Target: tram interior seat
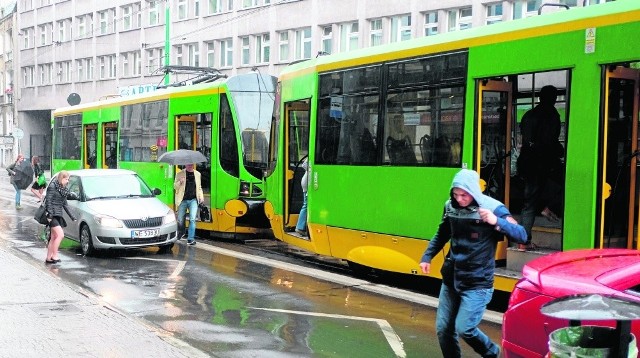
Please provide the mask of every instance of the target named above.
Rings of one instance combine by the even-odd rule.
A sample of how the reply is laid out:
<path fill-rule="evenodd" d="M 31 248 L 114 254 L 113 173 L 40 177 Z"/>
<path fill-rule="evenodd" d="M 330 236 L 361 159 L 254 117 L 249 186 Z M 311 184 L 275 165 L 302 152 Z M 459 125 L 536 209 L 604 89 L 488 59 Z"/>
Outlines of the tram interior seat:
<path fill-rule="evenodd" d="M 452 144 L 446 135 L 439 136 L 434 140 L 430 135 L 426 134 L 420 139 L 420 147 L 423 163 L 433 165 L 448 166 L 452 164 L 452 151 L 453 149 Z"/>
<path fill-rule="evenodd" d="M 408 136 L 406 136 L 401 139 L 397 140 L 389 136 L 386 142 L 387 151 L 391 164 L 417 164 L 417 159 L 410 140 Z"/>

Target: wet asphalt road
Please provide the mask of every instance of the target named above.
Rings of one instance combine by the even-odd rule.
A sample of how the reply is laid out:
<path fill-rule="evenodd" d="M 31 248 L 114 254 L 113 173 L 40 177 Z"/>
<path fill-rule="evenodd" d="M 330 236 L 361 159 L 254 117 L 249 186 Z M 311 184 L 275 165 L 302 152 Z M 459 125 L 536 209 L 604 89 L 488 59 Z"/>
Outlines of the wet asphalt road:
<path fill-rule="evenodd" d="M 194 248 L 179 242 L 170 254 L 157 254 L 157 248 L 104 253 L 97 257 L 83 257 L 76 243 L 65 239 L 61 251 L 62 264 L 46 268 L 62 279 L 89 290 L 119 309 L 166 331 L 195 348 L 216 357 L 440 357 L 433 324 L 436 311 L 431 307 L 360 289 L 367 283 L 349 278 L 333 280 L 331 276 L 316 278 L 298 273 L 313 270 L 291 263 L 268 263 L 263 257 L 247 254 L 229 255 L 215 241 L 203 240 Z M 23 210 L 16 211 L 13 204 L 14 189 L 0 176 L 0 227 L 6 240 L 0 240 L 0 244 L 24 259 L 43 262 L 46 248 L 38 236 L 41 227 L 32 218 L 36 205 L 32 193 L 23 192 Z M 492 323 L 483 323 L 482 328 L 497 343 L 500 338 L 500 326 Z M 470 357 L 477 356 L 463 343 L 463 356 Z"/>

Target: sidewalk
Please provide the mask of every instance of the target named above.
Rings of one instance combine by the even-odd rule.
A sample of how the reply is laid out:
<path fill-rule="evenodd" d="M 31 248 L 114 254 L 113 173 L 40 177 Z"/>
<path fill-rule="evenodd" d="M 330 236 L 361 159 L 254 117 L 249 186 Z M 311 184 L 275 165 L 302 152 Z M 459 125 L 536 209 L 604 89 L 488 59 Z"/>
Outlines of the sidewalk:
<path fill-rule="evenodd" d="M 126 357 L 141 356 L 164 357 L 184 357 L 207 356 L 201 352 L 172 337 L 167 333 L 150 326 L 111 307 L 92 294 L 71 286 L 47 271 L 57 268 L 42 266 L 38 267 L 15 256 L 0 246 L 0 275 L 3 281 L 0 293 L 0 357 Z"/>

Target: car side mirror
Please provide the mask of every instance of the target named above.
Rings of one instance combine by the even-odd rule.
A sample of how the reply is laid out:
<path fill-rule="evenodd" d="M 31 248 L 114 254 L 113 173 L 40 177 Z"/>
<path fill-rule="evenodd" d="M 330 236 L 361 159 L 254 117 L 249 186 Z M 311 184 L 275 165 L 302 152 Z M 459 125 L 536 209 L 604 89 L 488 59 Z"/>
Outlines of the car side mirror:
<path fill-rule="evenodd" d="M 157 196 L 161 194 L 162 193 L 160 189 L 159 188 L 155 188 L 152 190 L 152 194 L 155 196 Z"/>
<path fill-rule="evenodd" d="M 69 192 L 67 195 L 67 200 L 79 200 L 79 196 L 78 193 L 74 192 Z"/>

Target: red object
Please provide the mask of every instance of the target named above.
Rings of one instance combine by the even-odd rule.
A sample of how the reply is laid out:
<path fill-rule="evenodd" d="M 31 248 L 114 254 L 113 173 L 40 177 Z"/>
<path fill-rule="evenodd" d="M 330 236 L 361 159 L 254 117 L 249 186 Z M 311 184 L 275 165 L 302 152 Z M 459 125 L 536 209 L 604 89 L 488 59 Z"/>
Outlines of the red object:
<path fill-rule="evenodd" d="M 577 294 L 585 294 L 589 293 L 615 296 L 640 303 L 640 251 L 623 249 L 593 249 L 589 250 L 575 250 L 547 255 L 531 261 L 523 267 L 523 277 L 516 285 L 511 295 L 507 311 L 503 314 L 502 344 L 504 358 L 525 357 L 544 357 L 548 352 L 548 344 L 549 334 L 557 329 L 569 326 L 569 321 L 545 316 L 539 311 L 542 305 L 557 298 Z M 581 321 L 582 325 L 597 325 L 615 327 L 615 321 Z M 636 337 L 640 337 L 640 321 L 632 321 L 632 332 Z"/>

